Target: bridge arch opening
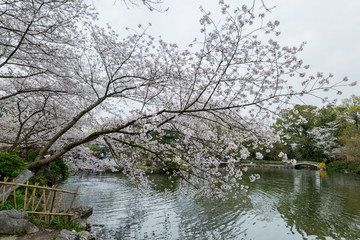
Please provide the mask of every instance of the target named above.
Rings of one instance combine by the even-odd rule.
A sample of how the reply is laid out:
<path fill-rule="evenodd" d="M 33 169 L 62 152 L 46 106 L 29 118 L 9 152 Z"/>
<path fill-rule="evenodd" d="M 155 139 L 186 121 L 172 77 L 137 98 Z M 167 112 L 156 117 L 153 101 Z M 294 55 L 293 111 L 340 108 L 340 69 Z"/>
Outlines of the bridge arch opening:
<path fill-rule="evenodd" d="M 304 169 L 317 170 L 319 169 L 318 166 L 311 165 L 307 164 L 298 164 L 293 167 L 296 169 Z"/>

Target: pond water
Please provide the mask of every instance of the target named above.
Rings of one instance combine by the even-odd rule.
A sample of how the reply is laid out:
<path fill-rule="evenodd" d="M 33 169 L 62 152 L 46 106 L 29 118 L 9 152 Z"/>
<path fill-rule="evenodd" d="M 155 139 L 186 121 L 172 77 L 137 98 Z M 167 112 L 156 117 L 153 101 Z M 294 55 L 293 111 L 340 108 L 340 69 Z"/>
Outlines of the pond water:
<path fill-rule="evenodd" d="M 164 189 L 168 184 L 166 177 L 161 175 L 155 175 L 151 176 L 159 186 L 149 191 L 147 195 L 138 195 L 137 192 L 124 176 L 119 174 L 106 174 L 98 175 L 83 173 L 68 179 L 60 186 L 73 191 L 79 184 L 80 188 L 76 204 L 92 206 L 94 210 L 89 220 L 92 225 L 92 233 L 99 239 L 251 239 L 255 240 L 270 239 L 283 240 L 296 239 L 360 239 L 360 177 L 343 174 L 328 174 L 314 170 L 275 169 L 269 168 L 258 168 L 248 170 L 261 174 L 261 179 L 251 184 L 248 192 L 241 198 L 234 200 L 221 201 L 209 199 L 192 199 L 181 196 L 176 186 L 166 195 Z"/>

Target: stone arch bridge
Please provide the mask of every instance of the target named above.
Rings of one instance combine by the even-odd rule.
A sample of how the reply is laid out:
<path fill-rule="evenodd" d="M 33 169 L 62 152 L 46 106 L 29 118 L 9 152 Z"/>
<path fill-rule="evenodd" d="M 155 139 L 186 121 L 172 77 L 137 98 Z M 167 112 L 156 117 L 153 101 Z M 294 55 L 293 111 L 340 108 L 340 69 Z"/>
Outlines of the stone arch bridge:
<path fill-rule="evenodd" d="M 303 165 L 311 166 L 315 167 L 319 169 L 324 169 L 324 167 L 318 165 L 320 164 L 318 162 L 306 161 L 298 161 L 300 162 L 296 162 L 294 165 L 295 170 L 297 168 L 298 168 Z"/>

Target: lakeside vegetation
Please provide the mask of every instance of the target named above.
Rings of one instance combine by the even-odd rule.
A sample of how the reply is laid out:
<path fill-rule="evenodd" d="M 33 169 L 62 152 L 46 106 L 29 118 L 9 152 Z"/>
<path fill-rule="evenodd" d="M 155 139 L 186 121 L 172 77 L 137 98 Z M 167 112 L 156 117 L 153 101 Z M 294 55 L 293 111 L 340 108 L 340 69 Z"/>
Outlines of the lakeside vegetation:
<path fill-rule="evenodd" d="M 282 110 L 272 127 L 281 133 L 282 142 L 274 143 L 274 150 L 264 155 L 264 159 L 274 161 L 278 160 L 277 152 L 282 152 L 287 153 L 288 158 L 300 161 L 308 161 L 325 162 L 328 170 L 334 170 L 347 171 L 360 174 L 360 96 L 351 95 L 353 96 L 343 100 L 339 106 L 329 105 L 319 108 L 315 106 L 307 105 L 296 105 L 292 108 Z"/>
<path fill-rule="evenodd" d="M 60 216 L 54 217 L 52 221 L 51 222 L 47 222 L 45 221 L 45 217 L 40 215 L 36 214 L 29 214 L 29 221 L 38 227 L 43 228 L 61 229 L 74 230 L 78 232 L 85 230 L 85 228 L 80 226 L 75 222 L 73 221 L 69 221 L 69 220 L 65 222 L 65 218 L 64 216 Z M 5 210 L 17 209 L 18 210 L 24 209 L 24 189 L 17 189 L 16 192 L 16 209 L 15 207 L 15 203 L 13 198 L 9 198 L 4 204 L 4 206 L 0 205 L 0 211 Z M 40 197 L 40 193 L 36 193 L 37 197 Z M 27 210 L 31 211 L 31 206 L 29 206 Z M 39 206 L 39 211 L 42 211 L 41 206 Z"/>
<path fill-rule="evenodd" d="M 350 98 L 344 99 L 340 105 L 327 105 L 320 108 L 312 105 L 296 105 L 292 108 L 283 109 L 279 113 L 275 123 L 271 126 L 274 130 L 280 132 L 281 140 L 274 144 L 272 151 L 262 151 L 263 157 L 258 158 L 256 153 L 261 151 L 264 146 L 259 146 L 256 148 L 250 148 L 250 158 L 240 161 L 243 163 L 253 163 L 258 165 L 267 164 L 284 164 L 278 156 L 280 152 L 286 153 L 288 159 L 294 159 L 298 161 L 309 161 L 322 162 L 326 163 L 327 170 L 344 172 L 360 173 L 360 96 L 352 95 Z M 152 172 L 153 166 L 148 154 L 144 152 L 143 157 L 137 168 L 147 169 L 147 172 Z M 172 141 L 176 141 L 178 136 L 172 134 L 171 139 L 166 141 L 168 144 Z M 141 152 L 141 148 L 134 149 Z M 177 162 L 173 160 L 175 165 Z"/>
<path fill-rule="evenodd" d="M 38 152 L 37 150 L 30 151 L 26 153 L 21 153 L 19 150 L 10 152 L 6 151 L 0 151 L 0 178 L 1 180 L 8 176 L 11 179 L 15 178 L 22 171 L 26 168 L 28 164 L 32 162 L 35 158 Z M 59 157 L 52 163 L 47 166 L 42 167 L 36 174 L 29 179 L 29 183 L 32 184 L 36 182 L 42 185 L 50 186 L 55 184 L 67 178 L 70 174 L 69 168 L 63 158 Z"/>
<path fill-rule="evenodd" d="M 0 182 L 6 177 L 13 179 L 22 171 L 26 168 L 27 164 L 35 159 L 38 151 L 30 151 L 24 155 L 17 151 L 8 152 L 6 151 L 0 151 Z M 30 185 L 37 183 L 42 186 L 49 186 L 56 184 L 65 179 L 70 175 L 69 168 L 61 156 L 51 164 L 42 168 L 33 176 L 29 180 Z M 46 222 L 44 217 L 41 215 L 33 214 L 29 214 L 29 222 L 42 229 L 45 228 L 74 230 L 77 232 L 83 231 L 85 229 L 79 226 L 75 221 L 65 221 L 65 216 L 60 216 L 56 217 L 50 222 Z M 16 203 L 13 197 L 9 197 L 3 204 L 0 204 L 0 211 L 14 209 L 19 210 L 24 209 L 25 188 L 20 188 L 16 190 L 15 189 Z M 37 189 L 35 193 L 35 198 L 41 198 L 42 190 Z M 20 232 L 15 235 L 20 236 L 27 234 L 26 232 Z M 10 236 L 11 235 L 1 234 L 0 237 Z M 29 205 L 27 210 L 31 212 L 31 206 Z M 40 204 L 39 211 L 43 210 Z"/>
<path fill-rule="evenodd" d="M 42 215 L 36 214 L 28 214 L 28 221 L 36 226 L 40 229 L 57 229 L 55 230 L 67 229 L 65 230 L 80 232 L 85 230 L 85 228 L 81 226 L 74 221 L 68 221 L 70 220 L 65 221 L 65 216 L 54 216 L 52 220 L 48 222 L 44 219 L 46 218 Z M 13 198 L 9 197 L 4 204 L 5 205 L 0 204 L 0 211 L 5 210 L 11 210 L 13 209 L 20 210 L 24 209 L 24 198 L 25 190 L 20 188 L 15 191 L 16 197 L 16 205 Z M 27 231 L 23 231 L 15 234 L 17 236 L 22 236 L 27 234 Z M 0 238 L 2 237 L 13 236 L 13 234 L 0 234 Z M 41 193 L 37 191 L 35 196 L 39 198 Z M 40 204 L 39 209 L 40 213 L 43 210 Z M 31 206 L 26 210 L 31 211 Z"/>

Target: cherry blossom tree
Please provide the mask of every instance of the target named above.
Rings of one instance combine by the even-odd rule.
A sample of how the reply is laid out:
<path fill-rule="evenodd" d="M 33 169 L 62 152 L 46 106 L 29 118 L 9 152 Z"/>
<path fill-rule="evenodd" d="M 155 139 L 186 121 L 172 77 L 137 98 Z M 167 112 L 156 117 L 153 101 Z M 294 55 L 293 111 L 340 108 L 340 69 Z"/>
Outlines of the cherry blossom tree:
<path fill-rule="evenodd" d="M 250 156 L 249 147 L 257 150 L 256 157 L 261 158 L 261 152 L 270 151 L 280 137 L 266 123 L 274 111 L 291 102 L 293 97 L 316 96 L 318 91 L 335 89 L 344 85 L 344 81 L 332 82 L 332 76 L 319 73 L 315 76 L 306 75 L 307 66 L 296 56 L 303 50 L 304 44 L 297 47 L 282 46 L 276 41 L 278 21 L 267 21 L 264 13 L 256 13 L 246 6 L 232 8 L 223 1 L 218 2 L 223 17 L 220 23 L 212 19 L 210 13 L 202 9 L 204 14 L 200 21 L 200 29 L 203 37 L 190 43 L 188 49 L 181 49 L 176 45 L 148 35 L 146 31 L 149 26 L 138 25 L 138 29 L 130 29 L 128 36 L 121 37 L 110 28 L 106 29 L 97 26 L 93 20 L 97 15 L 81 1 L 44 1 L 21 2 L 8 0 L 1 4 L 1 29 L 0 42 L 3 48 L 0 58 L 0 103 L 2 107 L 1 126 L 2 143 L 10 144 L 13 148 L 32 143 L 41 149 L 35 161 L 29 164 L 27 172 L 34 172 L 76 147 L 92 141 L 109 146 L 117 162 L 134 181 L 141 179 L 141 183 L 146 182 L 145 172 L 135 166 L 143 151 L 149 153 L 165 168 L 177 165 L 168 175 L 181 177 L 185 182 L 183 189 L 191 193 L 193 189 L 207 196 L 213 195 L 223 197 L 234 188 L 248 189 L 240 182 L 246 169 L 236 168 L 235 164 Z M 219 168 L 223 157 L 227 159 L 226 172 Z M 56 149 L 56 153 L 50 156 L 46 153 L 51 149 Z M 252 174 L 250 181 L 256 180 L 260 176 Z M 299 82 L 303 85 L 299 90 L 294 88 Z"/>
<path fill-rule="evenodd" d="M 134 6 L 138 7 L 140 3 L 141 4 L 145 6 L 151 11 L 156 11 L 163 12 L 168 10 L 166 9 L 162 9 L 163 1 L 161 0 L 122 0 L 121 2 L 125 3 L 125 4 L 127 7 Z"/>
<path fill-rule="evenodd" d="M 20 146 L 43 145 L 49 138 L 48 134 L 57 126 L 61 126 L 68 106 L 64 107 L 58 102 L 72 101 L 71 98 L 75 97 L 74 92 L 68 91 L 76 82 L 71 81 L 71 75 L 68 67 L 74 64 L 74 50 L 84 39 L 79 27 L 83 22 L 95 18 L 96 14 L 86 7 L 82 1 L 24 1 L 10 1 L 0 3 L 0 43 L 1 47 L 0 60 L 0 101 L 1 111 L 0 128 L 5 134 L 1 134 L 1 142 L 10 145 L 10 150 Z"/>

